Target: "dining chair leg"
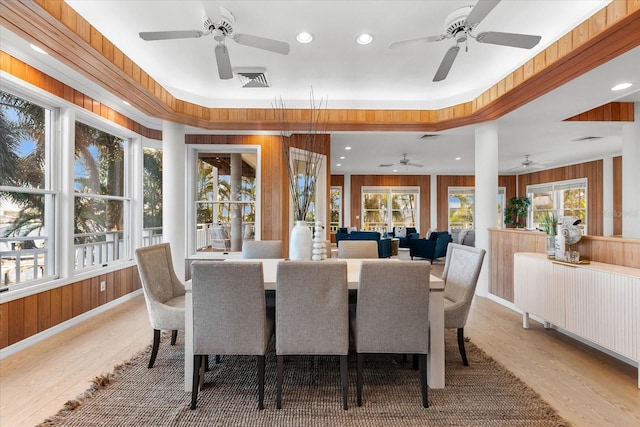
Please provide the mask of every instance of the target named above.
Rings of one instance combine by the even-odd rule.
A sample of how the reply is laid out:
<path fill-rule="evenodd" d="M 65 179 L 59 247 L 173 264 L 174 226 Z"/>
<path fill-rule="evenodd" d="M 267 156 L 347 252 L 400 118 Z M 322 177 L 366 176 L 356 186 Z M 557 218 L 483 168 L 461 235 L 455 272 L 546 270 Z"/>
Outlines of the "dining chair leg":
<path fill-rule="evenodd" d="M 417 371 L 419 368 L 419 355 L 417 354 L 413 354 L 412 359 L 412 366 L 413 370 Z"/>
<path fill-rule="evenodd" d="M 202 362 L 202 355 L 194 355 L 193 375 L 192 382 L 192 396 L 190 409 L 195 411 L 196 407 L 197 399 L 200 377 L 199 379 L 200 370 L 200 366 Z"/>
<path fill-rule="evenodd" d="M 282 393 L 283 371 L 284 357 L 281 355 L 277 355 L 277 378 L 276 401 L 276 408 L 281 410 L 282 404 Z"/>
<path fill-rule="evenodd" d="M 457 330 L 458 344 L 464 367 L 465 366 L 469 366 L 466 354 L 464 342 L 464 333 L 463 328 L 458 328 Z"/>
<path fill-rule="evenodd" d="M 158 351 L 160 340 L 160 335 L 161 331 L 157 329 L 154 329 L 154 337 L 153 341 L 152 350 L 149 363 L 147 368 L 152 368 L 154 364 Z"/>
<path fill-rule="evenodd" d="M 347 379 L 348 367 L 348 355 L 341 355 L 340 358 L 341 380 L 342 388 L 342 393 L 343 409 L 346 410 L 348 409 L 348 383 Z"/>
<path fill-rule="evenodd" d="M 362 395 L 363 381 L 364 353 L 357 353 L 357 379 L 356 383 L 357 389 L 357 405 L 362 407 Z"/>
<path fill-rule="evenodd" d="M 178 331 L 176 330 L 172 330 L 172 334 L 171 343 L 169 343 L 173 346 L 175 345 L 177 338 Z"/>
<path fill-rule="evenodd" d="M 422 400 L 422 405 L 424 408 L 428 408 L 428 398 L 427 375 L 427 368 L 426 370 L 427 355 L 422 353 L 419 357 L 419 365 L 421 390 Z"/>
<path fill-rule="evenodd" d="M 265 368 L 265 355 L 259 355 L 256 357 L 258 376 L 258 399 L 259 397 L 258 406 L 258 410 L 263 410 L 264 406 L 264 390 Z"/>

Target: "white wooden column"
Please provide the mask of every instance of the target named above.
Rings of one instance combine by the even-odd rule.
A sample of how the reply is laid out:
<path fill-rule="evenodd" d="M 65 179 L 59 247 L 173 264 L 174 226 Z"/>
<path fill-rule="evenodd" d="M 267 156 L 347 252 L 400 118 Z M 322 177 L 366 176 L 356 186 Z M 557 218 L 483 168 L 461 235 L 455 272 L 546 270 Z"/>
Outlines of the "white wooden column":
<path fill-rule="evenodd" d="M 345 174 L 344 176 L 343 195 L 342 193 L 343 205 L 343 227 L 347 227 L 351 226 L 351 174 Z"/>
<path fill-rule="evenodd" d="M 174 267 L 177 277 L 184 281 L 185 277 L 186 239 L 186 205 L 189 201 L 185 186 L 186 154 L 184 125 L 163 120 L 163 135 L 162 144 L 163 156 L 162 160 L 163 170 L 163 241 L 170 243 Z"/>
<path fill-rule="evenodd" d="M 614 210 L 613 205 L 613 157 L 609 156 L 603 157 L 603 195 L 602 193 L 603 201 L 603 236 L 609 236 L 613 235 Z"/>
<path fill-rule="evenodd" d="M 428 229 L 435 230 L 437 229 L 438 220 L 437 209 L 438 205 L 437 198 L 437 182 L 438 174 L 431 174 L 430 177 L 430 224 L 426 225 L 425 223 L 425 229 L 420 233 L 422 233 L 421 237 L 427 237 L 426 232 L 427 234 Z"/>
<path fill-rule="evenodd" d="M 640 238 L 640 198 L 638 188 L 638 183 L 640 183 L 640 152 L 640 102 L 634 103 L 635 115 L 635 121 L 623 125 L 622 136 L 622 145 L 623 149 L 622 162 L 622 233 L 624 238 Z"/>
<path fill-rule="evenodd" d="M 490 238 L 488 228 L 497 226 L 497 212 L 498 168 L 498 127 L 496 122 L 487 122 L 475 128 L 475 197 L 474 201 L 475 211 L 474 221 L 476 233 L 475 246 L 487 250 L 477 284 L 476 293 L 481 296 L 487 296 L 489 291 L 489 278 Z"/>

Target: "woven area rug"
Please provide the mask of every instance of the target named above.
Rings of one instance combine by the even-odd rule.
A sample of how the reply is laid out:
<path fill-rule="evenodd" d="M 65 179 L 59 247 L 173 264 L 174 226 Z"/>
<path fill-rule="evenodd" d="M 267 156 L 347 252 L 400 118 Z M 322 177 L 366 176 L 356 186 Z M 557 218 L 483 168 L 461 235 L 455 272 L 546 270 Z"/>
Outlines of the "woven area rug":
<path fill-rule="evenodd" d="M 470 365 L 465 368 L 461 363 L 454 331 L 446 331 L 446 389 L 429 391 L 429 408 L 421 407 L 418 374 L 401 356 L 370 355 L 365 362 L 363 406 L 357 407 L 355 397 L 355 356 L 349 356 L 349 409 L 343 412 L 341 405 L 339 363 L 337 357 L 292 357 L 285 360 L 285 381 L 283 387 L 283 409 L 275 409 L 275 358 L 272 345 L 267 361 L 264 411 L 257 410 L 257 384 L 254 358 L 226 356 L 216 365 L 211 361 L 211 371 L 207 373 L 205 386 L 198 396 L 198 408 L 192 412 L 189 408 L 191 393 L 183 391 L 183 347 L 180 341 L 172 348 L 167 337 L 163 339 L 154 368 L 148 370 L 149 349 L 116 369 L 114 373 L 95 379 L 93 387 L 75 400 L 68 402 L 58 414 L 46 420 L 41 426 L 337 426 L 568 426 L 551 407 L 526 385 L 470 342 L 465 343 Z"/>

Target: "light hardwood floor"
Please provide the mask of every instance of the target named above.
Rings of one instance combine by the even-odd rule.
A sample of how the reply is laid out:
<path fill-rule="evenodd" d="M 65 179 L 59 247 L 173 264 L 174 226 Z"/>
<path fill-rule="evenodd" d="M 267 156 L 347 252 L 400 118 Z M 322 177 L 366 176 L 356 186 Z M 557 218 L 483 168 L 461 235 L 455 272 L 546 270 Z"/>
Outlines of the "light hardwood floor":
<path fill-rule="evenodd" d="M 640 425 L 640 392 L 637 388 L 636 369 L 533 322 L 530 330 L 522 330 L 520 315 L 488 299 L 476 297 L 465 332 L 470 339 L 532 387 L 566 419 L 576 426 L 606 426 L 628 427 Z M 32 426 L 57 412 L 67 400 L 74 398 L 88 387 L 91 378 L 111 370 L 113 366 L 127 359 L 150 343 L 152 334 L 147 317 L 143 297 L 140 296 L 24 351 L 0 361 L 0 425 L 7 427 Z"/>

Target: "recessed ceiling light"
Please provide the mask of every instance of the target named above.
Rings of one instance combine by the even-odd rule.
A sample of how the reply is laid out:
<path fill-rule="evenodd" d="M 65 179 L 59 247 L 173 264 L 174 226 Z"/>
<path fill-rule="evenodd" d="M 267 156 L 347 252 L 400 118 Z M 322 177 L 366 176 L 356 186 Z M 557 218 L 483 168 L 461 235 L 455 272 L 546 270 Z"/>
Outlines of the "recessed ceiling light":
<path fill-rule="evenodd" d="M 129 106 L 131 105 L 128 101 L 124 100 L 121 102 L 125 105 Z"/>
<path fill-rule="evenodd" d="M 397 169 L 394 169 L 393 172 L 397 172 Z"/>
<path fill-rule="evenodd" d="M 346 146 L 345 149 L 346 150 L 351 150 L 351 147 L 350 146 Z"/>
<path fill-rule="evenodd" d="M 369 34 L 365 33 L 363 33 L 356 38 L 356 42 L 360 45 L 365 45 L 370 44 L 373 40 L 373 36 Z"/>
<path fill-rule="evenodd" d="M 456 157 L 455 160 L 461 160 L 461 157 Z"/>
<path fill-rule="evenodd" d="M 616 85 L 611 88 L 611 91 L 618 91 L 626 89 L 632 86 L 632 83 L 628 82 L 624 82 Z"/>
<path fill-rule="evenodd" d="M 43 49 L 33 44 L 30 44 L 30 47 L 35 51 L 42 54 L 48 54 Z"/>
<path fill-rule="evenodd" d="M 346 158 L 345 156 L 340 156 L 341 161 L 342 160 Z"/>
<path fill-rule="evenodd" d="M 342 166 L 342 164 L 338 163 L 335 165 L 338 167 Z"/>
<path fill-rule="evenodd" d="M 306 44 L 311 42 L 313 39 L 313 35 L 307 32 L 300 32 L 296 37 L 297 41 L 300 43 Z"/>

